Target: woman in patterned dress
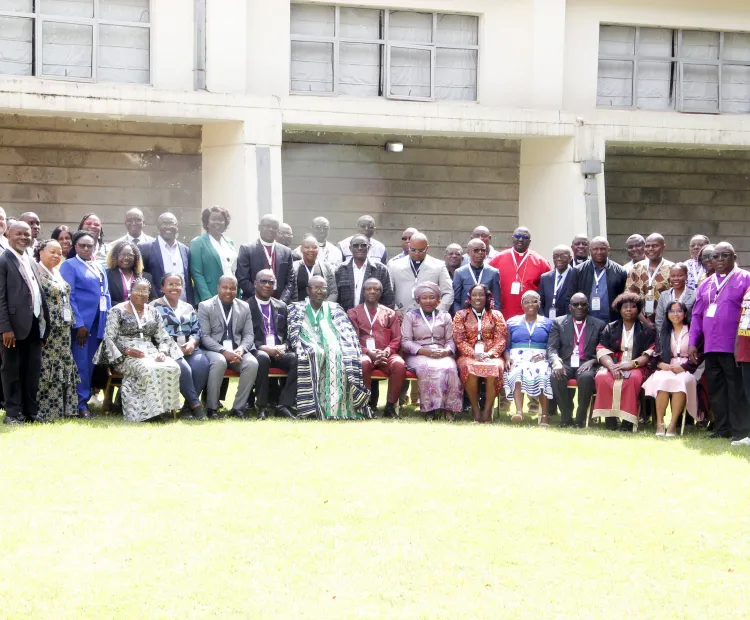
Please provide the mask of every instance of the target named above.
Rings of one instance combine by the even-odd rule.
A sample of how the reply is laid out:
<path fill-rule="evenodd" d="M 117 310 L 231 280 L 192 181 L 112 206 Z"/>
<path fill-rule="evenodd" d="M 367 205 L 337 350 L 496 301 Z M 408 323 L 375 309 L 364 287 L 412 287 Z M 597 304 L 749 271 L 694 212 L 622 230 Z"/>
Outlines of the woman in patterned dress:
<path fill-rule="evenodd" d="M 539 315 L 540 303 L 540 295 L 533 291 L 526 291 L 522 298 L 522 306 L 524 314 L 513 317 L 507 321 L 509 348 L 505 350 L 506 371 L 504 381 L 507 398 L 514 397 L 516 412 L 512 417 L 512 422 L 521 422 L 523 418 L 524 393 L 530 397 L 538 397 L 541 407 L 540 426 L 549 426 L 548 400 L 553 397 L 551 386 L 551 371 L 546 356 L 547 343 L 553 320 Z"/>
<path fill-rule="evenodd" d="M 94 358 L 95 363 L 112 365 L 122 376 L 121 394 L 123 414 L 126 420 L 138 422 L 148 420 L 180 408 L 179 391 L 180 367 L 174 360 L 183 358 L 183 353 L 166 331 L 159 312 L 147 304 L 150 293 L 150 283 L 144 279 L 137 279 L 133 282 L 129 301 L 114 306 L 109 312 L 103 340 Z"/>
<path fill-rule="evenodd" d="M 457 363 L 460 376 L 471 403 L 474 421 L 480 423 L 490 423 L 492 418 L 493 405 L 502 381 L 504 366 L 503 354 L 507 339 L 507 329 L 503 315 L 494 308 L 492 293 L 485 284 L 478 283 L 469 290 L 469 308 L 458 311 L 453 319 L 453 338 L 460 356 Z M 479 410 L 478 393 L 480 377 L 486 380 L 486 398 L 483 410 Z M 479 328 L 481 322 L 481 334 Z"/>
<path fill-rule="evenodd" d="M 35 256 L 39 265 L 40 283 L 48 302 L 50 321 L 47 339 L 42 348 L 42 362 L 38 395 L 39 411 L 40 416 L 48 421 L 61 417 L 72 417 L 77 415 L 78 398 L 76 388 L 80 378 L 71 350 L 71 327 L 74 323 L 70 301 L 70 286 L 56 269 L 62 260 L 62 247 L 56 240 L 45 240 L 40 242 L 35 250 Z"/>

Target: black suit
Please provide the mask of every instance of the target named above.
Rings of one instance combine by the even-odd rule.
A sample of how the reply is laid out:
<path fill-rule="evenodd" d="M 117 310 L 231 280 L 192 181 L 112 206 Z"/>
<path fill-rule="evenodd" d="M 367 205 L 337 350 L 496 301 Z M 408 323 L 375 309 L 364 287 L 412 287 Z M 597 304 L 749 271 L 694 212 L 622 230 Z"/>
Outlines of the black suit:
<path fill-rule="evenodd" d="M 50 321 L 47 303 L 43 290 L 39 284 L 39 276 L 37 267 L 33 260 L 29 262 L 41 297 L 41 311 L 40 318 L 35 317 L 32 290 L 33 283 L 29 281 L 18 257 L 13 249 L 6 249 L 0 256 L 0 333 L 12 332 L 16 340 L 15 347 L 7 348 L 0 343 L 0 353 L 2 360 L 0 371 L 5 399 L 6 416 L 21 421 L 25 418 L 32 419 L 39 415 L 37 397 L 41 370 L 42 344 L 48 332 Z M 44 321 L 44 333 L 40 333 L 40 319 Z"/>
<path fill-rule="evenodd" d="M 284 387 L 281 391 L 278 401 L 279 406 L 293 407 L 296 401 L 297 383 L 297 357 L 295 351 L 288 351 L 275 361 L 265 352 L 258 349 L 267 343 L 263 327 L 264 319 L 254 294 L 247 302 L 250 308 L 254 332 L 255 349 L 253 353 L 258 361 L 258 371 L 255 385 L 256 395 L 256 404 L 258 408 L 267 407 L 269 403 L 269 368 L 278 368 L 288 373 Z M 276 344 L 288 344 L 287 335 L 287 306 L 284 302 L 271 298 L 271 315 L 276 334 Z"/>
<path fill-rule="evenodd" d="M 578 368 L 573 368 L 570 364 L 575 345 L 574 318 L 568 314 L 554 320 L 548 339 L 548 359 L 553 367 L 558 360 L 563 363 L 564 377 L 560 379 L 552 378 L 552 388 L 561 416 L 561 425 L 572 422 L 573 401 L 566 384 L 569 380 L 576 379 L 578 386 L 578 406 L 576 414 L 576 425 L 584 426 L 591 400 L 595 390 L 596 358 L 596 349 L 606 324 L 602 321 L 587 315 L 583 334 L 584 342 L 584 352 Z"/>
<path fill-rule="evenodd" d="M 150 274 L 154 285 L 159 286 L 162 278 L 165 274 L 174 271 L 170 266 L 165 267 L 163 260 L 158 235 L 153 241 L 139 243 L 138 247 L 142 255 L 144 273 Z M 192 305 L 194 300 L 194 295 L 192 282 L 190 272 L 190 252 L 188 247 L 178 241 L 177 242 L 181 258 L 183 269 L 184 292 L 187 303 Z"/>
<path fill-rule="evenodd" d="M 258 272 L 265 269 L 269 269 L 267 253 L 259 239 L 253 243 L 243 244 L 239 250 L 236 274 L 241 291 L 244 300 L 250 300 L 255 294 L 254 280 Z M 274 248 L 275 259 L 273 264 L 277 284 L 273 296 L 287 304 L 293 301 L 293 295 L 296 285 L 293 267 L 293 261 L 292 250 L 276 242 Z"/>
<path fill-rule="evenodd" d="M 570 299 L 578 290 L 578 271 L 572 267 L 568 270 L 567 275 L 556 296 L 554 292 L 555 285 L 558 271 L 554 269 L 542 275 L 538 291 L 541 297 L 540 301 L 542 310 L 544 316 L 549 317 L 554 302 L 554 307 L 556 311 L 556 318 L 568 314 Z"/>
<path fill-rule="evenodd" d="M 355 282 L 353 268 L 353 258 L 350 258 L 336 269 L 335 276 L 338 289 L 338 302 L 345 312 L 364 302 L 364 282 L 372 278 L 378 279 L 382 285 L 383 289 L 380 303 L 393 310 L 395 298 L 388 268 L 381 263 L 367 258 L 363 282 L 358 300 L 354 300 L 355 290 Z"/>
<path fill-rule="evenodd" d="M 123 288 L 123 284 L 119 269 L 106 269 L 106 273 L 110 292 L 112 307 L 125 301 L 125 297 Z M 151 292 L 149 297 L 149 301 L 154 300 L 158 296 L 151 274 L 145 271 L 138 277 L 142 277 L 151 283 Z"/>
<path fill-rule="evenodd" d="M 612 321 L 619 319 L 619 314 L 612 309 L 611 304 L 617 296 L 624 292 L 627 278 L 627 272 L 618 264 L 609 259 L 605 268 L 609 308 L 609 320 Z M 595 267 L 594 262 L 590 259 L 577 267 L 578 275 L 578 286 L 576 292 L 581 292 L 588 298 L 590 303 L 591 292 L 594 281 Z"/>

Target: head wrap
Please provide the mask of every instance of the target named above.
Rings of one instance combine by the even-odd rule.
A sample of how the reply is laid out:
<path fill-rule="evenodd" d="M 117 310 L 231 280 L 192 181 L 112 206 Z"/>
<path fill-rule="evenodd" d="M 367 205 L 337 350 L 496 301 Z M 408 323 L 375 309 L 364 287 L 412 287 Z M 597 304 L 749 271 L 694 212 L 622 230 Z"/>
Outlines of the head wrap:
<path fill-rule="evenodd" d="M 431 292 L 435 294 L 439 298 L 441 297 L 441 293 L 440 289 L 436 283 L 430 282 L 423 282 L 416 285 L 414 289 L 414 297 L 415 301 L 419 302 L 419 298 L 426 292 Z"/>

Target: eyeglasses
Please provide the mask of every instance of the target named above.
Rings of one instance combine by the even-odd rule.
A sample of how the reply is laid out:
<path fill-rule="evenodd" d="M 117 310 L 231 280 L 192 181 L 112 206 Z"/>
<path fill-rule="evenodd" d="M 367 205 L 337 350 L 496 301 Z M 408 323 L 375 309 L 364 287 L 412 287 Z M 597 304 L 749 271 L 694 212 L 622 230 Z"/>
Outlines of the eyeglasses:
<path fill-rule="evenodd" d="M 673 308 L 668 311 L 669 314 L 681 314 L 685 312 L 680 308 Z"/>
<path fill-rule="evenodd" d="M 513 239 L 520 240 L 530 240 L 530 235 L 522 234 L 514 234 L 513 237 Z"/>
<path fill-rule="evenodd" d="M 374 224 L 363 224 L 359 226 L 361 229 L 368 230 L 373 230 L 376 228 Z"/>
<path fill-rule="evenodd" d="M 570 303 L 571 307 L 575 307 L 579 308 L 588 307 L 588 302 L 572 302 Z"/>
<path fill-rule="evenodd" d="M 168 283 L 164 285 L 166 288 L 171 289 L 182 288 L 183 285 L 180 283 Z"/>
<path fill-rule="evenodd" d="M 351 244 L 351 247 L 357 249 L 367 248 L 368 246 L 368 244 L 364 243 L 359 243 L 355 244 Z"/>
<path fill-rule="evenodd" d="M 316 225 L 314 228 L 317 230 L 321 231 L 326 230 L 330 230 L 330 228 L 329 226 L 321 225 Z"/>
<path fill-rule="evenodd" d="M 419 249 L 411 247 L 409 248 L 409 252 L 414 253 L 420 253 L 420 254 L 428 252 L 427 251 L 427 249 Z"/>
<path fill-rule="evenodd" d="M 483 247 L 481 248 L 476 248 L 472 250 L 472 252 L 477 253 L 486 253 L 487 251 L 487 249 Z"/>
<path fill-rule="evenodd" d="M 270 285 L 275 286 L 276 282 L 275 280 L 263 279 L 259 279 L 259 284 L 264 285 Z"/>
<path fill-rule="evenodd" d="M 714 260 L 725 259 L 732 258 L 733 254 L 729 252 L 725 252 L 721 253 L 715 253 L 710 257 Z"/>
<path fill-rule="evenodd" d="M 308 289 L 312 292 L 321 293 L 323 293 L 327 292 L 328 288 L 324 286 L 322 287 L 311 287 Z"/>

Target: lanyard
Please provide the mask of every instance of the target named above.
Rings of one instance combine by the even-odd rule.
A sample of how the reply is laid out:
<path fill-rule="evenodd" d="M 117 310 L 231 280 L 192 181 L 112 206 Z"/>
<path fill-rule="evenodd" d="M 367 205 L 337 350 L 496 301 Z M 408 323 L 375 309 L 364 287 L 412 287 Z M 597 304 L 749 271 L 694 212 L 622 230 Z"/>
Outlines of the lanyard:
<path fill-rule="evenodd" d="M 62 283 L 62 278 L 59 273 L 60 272 L 55 272 L 50 270 L 41 262 L 39 262 L 38 265 L 40 267 L 51 277 L 57 281 L 58 283 Z"/>
<path fill-rule="evenodd" d="M 228 340 L 229 336 L 229 328 L 232 315 L 233 311 L 233 307 L 230 309 L 228 314 L 225 314 L 223 305 L 221 305 L 221 315 L 224 321 L 225 325 L 225 332 Z"/>
<path fill-rule="evenodd" d="M 595 289 L 598 294 L 599 286 L 599 284 L 601 280 L 604 276 L 606 272 L 606 267 L 601 270 L 597 275 L 596 271 L 596 267 L 594 267 Z"/>
<path fill-rule="evenodd" d="M 129 299 L 129 294 L 135 275 L 131 275 L 130 279 L 127 279 L 122 271 L 123 270 L 119 270 L 123 284 L 123 290 L 125 299 Z"/>
<path fill-rule="evenodd" d="M 308 279 L 311 278 L 312 278 L 314 269 L 315 267 L 315 263 L 312 267 L 308 268 L 306 264 L 303 261 L 302 264 L 304 267 L 308 274 Z"/>
<path fill-rule="evenodd" d="M 716 289 L 716 295 L 714 298 L 713 303 L 710 298 L 711 289 L 710 284 L 708 292 L 709 304 L 716 303 L 718 302 L 718 299 L 725 286 L 737 270 L 736 265 L 729 274 L 727 274 L 723 281 L 720 284 L 718 280 L 718 275 L 716 272 L 712 277 L 712 281 Z"/>
<path fill-rule="evenodd" d="M 415 265 L 414 261 L 410 260 L 410 266 L 415 278 L 418 278 L 419 270 L 419 269 L 421 267 L 421 263 L 419 266 L 415 267 Z"/>
<path fill-rule="evenodd" d="M 524 324 L 529 335 L 529 345 L 531 345 L 532 341 L 533 334 L 535 330 L 537 325 L 537 321 L 535 321 L 530 325 L 524 318 Z"/>
<path fill-rule="evenodd" d="M 268 268 L 269 268 L 275 271 L 275 252 L 273 244 L 270 247 L 270 252 L 264 244 L 261 244 L 263 248 L 266 257 Z"/>
<path fill-rule="evenodd" d="M 575 320 L 573 325 L 575 334 L 574 343 L 575 347 L 578 348 L 580 342 L 585 328 L 585 322 L 582 322 L 580 330 L 579 331 L 577 323 Z"/>
<path fill-rule="evenodd" d="M 64 285 L 64 280 L 58 272 L 50 271 L 43 263 L 39 262 L 38 265 L 54 280 L 61 286 L 59 287 L 52 287 L 55 291 L 56 296 L 57 300 L 61 302 L 63 306 L 68 306 L 69 304 L 67 296 L 65 292 Z"/>
<path fill-rule="evenodd" d="M 688 263 L 688 268 L 694 282 L 698 283 L 697 282 L 700 276 L 704 271 L 703 267 L 697 259 L 691 259 Z"/>
<path fill-rule="evenodd" d="M 258 303 L 261 315 L 264 325 L 264 331 L 267 336 L 271 332 L 272 311 L 270 303 L 266 304 L 262 304 Z M 263 310 L 264 307 L 267 307 L 269 311 L 267 317 Z"/>
<path fill-rule="evenodd" d="M 626 352 L 630 351 L 632 355 L 632 346 L 634 335 L 634 331 L 635 325 L 628 331 L 623 324 L 622 347 L 623 351 Z"/>
<path fill-rule="evenodd" d="M 675 292 L 673 287 L 671 290 L 671 295 L 672 301 L 681 301 L 685 294 L 687 290 L 687 288 L 683 290 L 683 291 L 679 298 L 676 297 Z"/>
<path fill-rule="evenodd" d="M 663 257 L 655 270 L 651 273 L 647 266 L 648 286 L 649 291 L 653 290 L 653 282 L 656 276 L 659 272 L 664 262 Z"/>
<path fill-rule="evenodd" d="M 472 312 L 473 312 L 476 318 L 478 325 L 477 329 L 478 331 L 478 341 L 482 341 L 482 321 L 484 313 L 484 310 L 481 314 L 477 313 L 472 307 Z"/>
<path fill-rule="evenodd" d="M 90 261 L 85 261 L 79 257 L 81 256 L 76 255 L 76 257 L 80 262 L 84 264 L 87 269 L 99 279 L 101 295 L 104 295 L 103 279 L 103 275 L 99 267 L 98 263 L 92 260 Z"/>
<path fill-rule="evenodd" d="M 556 273 L 556 279 L 554 287 L 553 298 L 556 299 L 558 292 L 564 284 L 567 278 L 569 272 L 571 268 L 568 265 L 568 267 L 563 274 Z M 560 275 L 563 277 L 558 277 Z"/>
<path fill-rule="evenodd" d="M 688 334 L 688 330 L 686 326 L 684 326 L 679 336 L 679 341 L 672 330 L 671 340 L 673 351 L 673 356 L 676 357 L 681 358 L 681 343 L 684 337 Z"/>
<path fill-rule="evenodd" d="M 518 282 L 518 276 L 520 269 L 525 263 L 529 256 L 529 250 L 525 253 L 523 258 L 519 264 L 516 257 L 516 251 L 512 249 L 511 252 L 512 257 L 515 268 L 515 278 Z M 524 273 L 525 275 L 525 268 Z"/>
<path fill-rule="evenodd" d="M 129 302 L 134 316 L 138 325 L 140 339 L 143 339 L 143 333 L 142 322 L 131 300 Z M 145 306 L 144 308 L 144 320 L 145 318 Z"/>
<path fill-rule="evenodd" d="M 425 314 L 422 308 L 420 306 L 420 311 L 423 321 L 430 331 L 431 339 L 434 343 L 434 328 L 436 317 L 433 310 L 432 317 L 432 323 L 428 322 Z"/>
<path fill-rule="evenodd" d="M 481 282 L 484 270 L 484 265 L 482 268 L 477 279 L 477 276 L 476 276 L 472 265 L 469 265 L 469 270 L 475 285 L 480 284 Z"/>
<path fill-rule="evenodd" d="M 380 310 L 379 305 L 375 313 L 375 316 L 371 318 L 369 309 L 365 305 L 365 313 L 370 324 L 370 336 L 373 336 L 373 331 L 374 325 L 377 320 Z"/>

